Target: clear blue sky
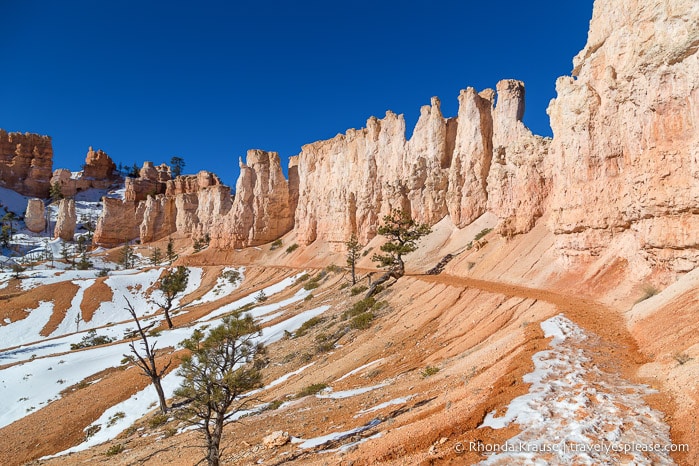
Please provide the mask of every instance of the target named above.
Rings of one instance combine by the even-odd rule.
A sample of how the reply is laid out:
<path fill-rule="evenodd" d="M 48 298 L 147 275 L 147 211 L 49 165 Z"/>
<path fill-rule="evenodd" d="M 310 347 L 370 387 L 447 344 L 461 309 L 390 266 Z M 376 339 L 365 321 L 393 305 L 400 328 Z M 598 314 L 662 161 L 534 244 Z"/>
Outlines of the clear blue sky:
<path fill-rule="evenodd" d="M 525 2 L 512 0 L 468 1 L 359 0 L 354 2 L 320 1 L 185 1 L 3 0 L 0 18 L 0 129 L 47 134 L 53 138 L 55 168 L 79 169 L 89 145 L 105 150 L 117 163 L 168 162 L 174 154 L 186 160 L 185 172 L 212 170 L 233 186 L 238 174 L 238 158 L 250 148 L 278 151 L 283 158 L 298 154 L 303 144 L 332 137 L 348 128 L 362 128 L 370 115 L 382 117 L 387 109 L 405 114 L 410 134 L 422 106 L 434 95 L 441 97 L 444 116 L 456 115 L 458 90 L 470 86 L 480 90 L 508 77 L 525 81 L 527 92 L 525 122 L 536 134 L 551 135 L 545 110 L 555 91 L 555 78 L 571 73 L 573 57 L 585 44 L 593 0 L 560 1 L 536 0 Z"/>

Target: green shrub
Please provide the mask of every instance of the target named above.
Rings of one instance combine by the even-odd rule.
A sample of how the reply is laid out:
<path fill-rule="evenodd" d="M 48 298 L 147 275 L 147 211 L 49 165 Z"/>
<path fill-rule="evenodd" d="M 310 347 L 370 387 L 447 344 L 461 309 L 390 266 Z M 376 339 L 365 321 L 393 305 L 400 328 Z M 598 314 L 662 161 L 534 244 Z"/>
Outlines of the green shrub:
<path fill-rule="evenodd" d="M 482 238 L 490 232 L 492 231 L 492 228 L 486 228 L 482 230 L 474 237 L 474 241 L 477 241 Z"/>
<path fill-rule="evenodd" d="M 265 410 L 275 410 L 279 408 L 283 403 L 283 401 L 281 400 L 275 400 L 271 402 L 265 407 Z"/>
<path fill-rule="evenodd" d="M 363 313 L 356 315 L 351 321 L 350 325 L 352 328 L 361 330 L 368 329 L 371 325 L 371 324 L 374 319 L 374 314 L 371 312 L 363 312 Z"/>
<path fill-rule="evenodd" d="M 347 311 L 342 315 L 344 319 L 357 316 L 371 309 L 377 303 L 373 297 L 369 297 L 358 301 Z"/>
<path fill-rule="evenodd" d="M 324 321 L 324 318 L 316 316 L 310 319 L 305 322 L 296 330 L 295 335 L 296 337 L 300 337 L 306 334 L 310 329 Z"/>
<path fill-rule="evenodd" d="M 438 367 L 432 366 L 427 366 L 421 373 L 422 377 L 425 378 L 429 377 L 438 373 L 440 369 Z"/>
<path fill-rule="evenodd" d="M 286 253 L 288 254 L 298 249 L 299 245 L 295 243 L 294 244 L 290 246 L 286 249 Z"/>
<path fill-rule="evenodd" d="M 304 298 L 304 301 L 309 301 L 313 299 L 314 297 L 314 296 L 312 293 L 310 294 Z"/>
<path fill-rule="evenodd" d="M 105 453 L 106 456 L 113 456 L 118 454 L 124 451 L 125 449 L 124 445 L 122 444 L 117 444 L 110 446 Z"/>
<path fill-rule="evenodd" d="M 314 395 L 327 388 L 327 384 L 323 383 L 317 383 L 308 386 L 302 389 L 295 397 L 300 398 L 311 395 Z"/>
<path fill-rule="evenodd" d="M 107 427 L 110 427 L 117 423 L 116 422 L 125 417 L 125 413 L 121 411 L 120 411 L 111 416 L 108 420 Z"/>
<path fill-rule="evenodd" d="M 352 288 L 351 289 L 351 293 L 350 291 L 351 296 L 355 296 L 367 290 L 369 288 L 365 285 L 359 285 Z"/>
<path fill-rule="evenodd" d="M 330 264 L 332 265 L 327 266 L 325 270 L 330 273 L 337 273 L 343 271 L 342 267 L 338 266 L 334 264 Z"/>
<path fill-rule="evenodd" d="M 114 341 L 111 337 L 96 334 L 96 330 L 92 330 L 88 331 L 87 335 L 83 336 L 82 340 L 80 342 L 71 344 L 70 346 L 71 350 L 75 350 L 89 347 L 102 345 L 110 343 Z"/>
<path fill-rule="evenodd" d="M 302 274 L 304 275 L 299 276 L 296 280 L 294 284 L 295 285 L 302 283 L 306 281 L 310 278 L 310 275 L 307 273 Z"/>
<path fill-rule="evenodd" d="M 153 429 L 157 428 L 167 423 L 168 419 L 168 414 L 158 413 L 154 415 L 148 420 L 148 425 Z"/>
<path fill-rule="evenodd" d="M 256 302 L 261 303 L 261 302 L 265 302 L 268 298 L 266 294 L 265 294 L 263 290 L 261 290 L 255 297 Z"/>
<path fill-rule="evenodd" d="M 228 270 L 222 273 L 222 277 L 227 280 L 232 284 L 235 284 L 241 277 L 240 272 L 237 270 Z"/>
<path fill-rule="evenodd" d="M 318 282 L 314 280 L 310 280 L 303 286 L 304 290 L 310 291 L 319 287 L 319 283 Z"/>
<path fill-rule="evenodd" d="M 271 243 L 270 250 L 274 250 L 282 246 L 282 240 L 280 239 L 278 239 Z"/>
<path fill-rule="evenodd" d="M 320 334 L 315 337 L 316 343 L 316 353 L 322 353 L 330 351 L 334 349 L 335 345 L 334 336 L 323 333 Z"/>
<path fill-rule="evenodd" d="M 85 429 L 85 440 L 87 440 L 93 436 L 102 429 L 100 425 L 93 425 Z"/>

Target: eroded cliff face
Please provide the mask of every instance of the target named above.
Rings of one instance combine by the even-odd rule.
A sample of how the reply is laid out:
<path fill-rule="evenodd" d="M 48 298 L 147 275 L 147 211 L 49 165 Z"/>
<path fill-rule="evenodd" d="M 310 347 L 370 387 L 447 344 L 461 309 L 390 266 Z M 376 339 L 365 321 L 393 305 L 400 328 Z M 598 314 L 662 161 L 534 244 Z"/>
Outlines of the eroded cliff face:
<path fill-rule="evenodd" d="M 659 0 L 597 0 L 595 5 L 587 44 L 574 60 L 574 77 L 560 77 L 556 84 L 558 96 L 548 107 L 554 136 L 550 157 L 555 175 L 552 182 L 551 223 L 561 255 L 569 263 L 591 260 L 612 246 L 624 243 L 629 258 L 640 250 L 647 265 L 680 272 L 690 270 L 699 263 L 699 107 L 699 4 L 694 0 L 663 1 Z"/>
<path fill-rule="evenodd" d="M 240 174 L 236 186 L 236 194 L 230 209 L 210 231 L 212 246 L 224 248 L 253 246 L 270 242 L 291 230 L 294 223 L 294 213 L 292 209 L 294 193 L 299 188 L 289 185 L 283 174 L 279 157 L 276 152 L 267 152 L 260 150 L 248 150 L 246 163 L 240 160 Z"/>
<path fill-rule="evenodd" d="M 434 224 L 449 214 L 456 226 L 463 228 L 489 209 L 501 218 L 500 229 L 503 234 L 525 233 L 532 228 L 536 219 L 543 214 L 550 183 L 551 171 L 544 162 L 550 141 L 532 134 L 521 122 L 524 109 L 524 84 L 518 81 L 508 80 L 498 83 L 498 104 L 494 108 L 495 92 L 488 89 L 478 94 L 472 87 L 460 93 L 458 117 L 447 119 L 442 116 L 439 99 L 433 98 L 430 106 L 424 106 L 410 140 L 405 141 L 405 123 L 403 117 L 388 112 L 384 119 L 369 118 L 366 128 L 347 132 L 332 139 L 304 146 L 299 157 L 299 199 L 296 217 L 297 239 L 306 244 L 319 239 L 327 241 L 346 241 L 354 230 L 363 243 L 375 236 L 381 217 L 392 208 L 407 210 L 417 221 Z"/>
<path fill-rule="evenodd" d="M 104 208 L 98 220 L 93 240 L 98 244 L 112 246 L 140 237 L 143 242 L 154 241 L 178 232 L 184 235 L 199 236 L 209 232 L 218 221 L 229 211 L 231 206 L 230 189 L 222 184 L 216 175 L 203 171 L 196 175 L 181 176 L 173 180 L 169 179 L 169 169 L 164 166 L 154 167 L 152 163 L 146 161 L 139 178 L 127 178 L 125 200 L 107 198 L 103 198 Z"/>
<path fill-rule="evenodd" d="M 70 170 L 62 168 L 56 169 L 51 177 L 50 184 L 60 186 L 61 192 L 65 197 L 70 197 L 74 196 L 79 192 L 92 188 L 101 189 L 106 189 L 112 186 L 121 177 L 115 172 L 116 166 L 112 160 L 104 151 L 100 150 L 95 151 L 92 147 L 89 147 L 82 170 L 75 178 Z"/>
<path fill-rule="evenodd" d="M 23 195 L 44 198 L 48 197 L 52 172 L 53 149 L 52 148 L 51 137 L 28 133 L 8 133 L 0 128 L 0 185 L 13 190 Z"/>

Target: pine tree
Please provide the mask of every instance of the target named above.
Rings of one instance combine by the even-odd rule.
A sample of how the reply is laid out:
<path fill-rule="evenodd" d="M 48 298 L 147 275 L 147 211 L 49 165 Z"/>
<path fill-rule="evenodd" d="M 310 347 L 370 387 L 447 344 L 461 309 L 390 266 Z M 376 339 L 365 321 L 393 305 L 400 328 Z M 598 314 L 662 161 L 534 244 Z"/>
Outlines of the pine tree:
<path fill-rule="evenodd" d="M 242 317 L 235 314 L 224 318 L 222 325 L 213 329 L 206 338 L 201 330 L 195 330 L 190 338 L 183 341 L 181 345 L 190 351 L 190 355 L 184 357 L 178 373 L 183 378 L 182 383 L 175 393 L 189 401 L 179 412 L 179 416 L 202 433 L 206 441 L 207 453 L 205 459 L 209 466 L 219 466 L 221 452 L 220 445 L 224 427 L 236 413 L 244 409 L 249 399 L 245 397 L 244 393 L 261 386 L 261 373 L 254 363 L 256 356 L 263 354 L 264 348 L 254 340 L 262 333 L 249 314 Z"/>
<path fill-rule="evenodd" d="M 171 237 L 170 239 L 169 237 L 166 250 L 166 256 L 170 266 L 177 258 L 177 254 L 175 252 L 174 247 L 174 243 Z"/>
<path fill-rule="evenodd" d="M 390 214 L 383 217 L 383 225 L 379 227 L 378 233 L 388 239 L 380 248 L 385 254 L 376 254 L 372 255 L 372 261 L 378 262 L 380 267 L 387 269 L 386 273 L 372 284 L 365 297 L 371 297 L 376 291 L 377 287 L 392 278 L 397 280 L 405 274 L 404 256 L 417 249 L 417 243 L 421 237 L 428 235 L 432 231 L 427 224 L 419 224 L 412 219 L 409 213 L 399 210 L 393 209 Z"/>
<path fill-rule="evenodd" d="M 150 259 L 151 263 L 155 266 L 159 266 L 162 261 L 162 254 L 160 248 L 156 247 L 155 247 L 150 257 Z"/>
<path fill-rule="evenodd" d="M 352 233 L 351 237 L 345 244 L 347 251 L 347 264 L 351 269 L 352 285 L 356 285 L 356 278 L 355 269 L 356 263 L 359 258 L 359 252 L 362 248 L 362 245 L 359 244 L 356 234 Z"/>
<path fill-rule="evenodd" d="M 159 282 L 158 287 L 163 295 L 164 301 L 156 302 L 164 311 L 167 324 L 169 328 L 173 328 L 173 324 L 169 313 L 172 307 L 175 297 L 187 288 L 189 271 L 185 266 L 179 266 L 174 270 L 166 270 Z"/>

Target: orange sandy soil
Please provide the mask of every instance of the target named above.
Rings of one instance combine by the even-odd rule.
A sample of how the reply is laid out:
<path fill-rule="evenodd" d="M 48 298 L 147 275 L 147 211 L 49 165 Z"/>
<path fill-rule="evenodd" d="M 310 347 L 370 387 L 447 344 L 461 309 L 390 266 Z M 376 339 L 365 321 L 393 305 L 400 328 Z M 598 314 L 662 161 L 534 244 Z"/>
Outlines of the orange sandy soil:
<path fill-rule="evenodd" d="M 339 287 L 348 280 L 345 273 L 331 273 L 311 299 L 288 306 L 285 317 L 324 304 L 333 305 L 320 322 L 303 337 L 284 339 L 268 347 L 268 364 L 263 371 L 265 384 L 312 362 L 312 367 L 259 394 L 259 402 L 292 401 L 287 405 L 245 418 L 227 427 L 223 438 L 224 464 L 331 464 L 336 465 L 391 464 L 471 464 L 485 458 L 476 452 L 455 453 L 455 445 L 468 442 L 501 443 L 518 433 L 515 425 L 499 430 L 476 429 L 487 413 L 494 410 L 502 414 L 512 399 L 529 391 L 521 376 L 533 370 L 532 355 L 548 346 L 538 323 L 561 312 L 599 340 L 587 350 L 593 363 L 630 381 L 648 384 L 660 392 L 646 399 L 652 407 L 666 413 L 674 443 L 699 444 L 693 425 L 697 393 L 684 387 L 668 388 L 672 380 L 689 381 L 688 375 L 673 379 L 667 377 L 676 368 L 666 353 L 658 374 L 648 370 L 661 353 L 683 339 L 662 323 L 668 312 L 695 332 L 697 293 L 640 322 L 629 332 L 623 309 L 603 304 L 571 288 L 544 289 L 540 262 L 551 242 L 543 235 L 525 244 L 500 244 L 495 240 L 481 250 L 463 253 L 439 277 L 410 274 L 377 296 L 387 304 L 376 311 L 376 318 L 369 329 L 343 331 L 348 325 L 341 314 L 362 297 Z M 48 460 L 31 461 L 79 443 L 84 436 L 83 429 L 108 407 L 145 387 L 147 381 L 135 368 L 101 374 L 102 381 L 76 391 L 0 431 L 0 464 L 196 464 L 203 456 L 200 436 L 195 432 L 177 433 L 179 420 L 153 428 L 149 422 L 155 411 L 114 440 L 85 451 Z M 324 265 L 320 258 L 309 261 L 303 248 L 286 260 L 287 267 L 247 267 L 244 284 L 232 295 L 175 315 L 175 325 L 185 325 L 224 304 L 295 273 L 301 264 Z M 383 422 L 349 440 L 322 446 L 328 450 L 378 433 L 382 434 L 344 452 L 321 452 L 316 449 L 303 450 L 292 444 L 266 450 L 261 440 L 272 431 L 282 430 L 297 438 L 307 439 L 362 426 L 375 417 Z M 207 265 L 201 289 L 185 299 L 192 301 L 212 287 L 222 265 L 280 261 L 257 250 L 217 254 L 209 250 L 186 259 L 188 265 Z M 338 391 L 387 383 L 382 387 L 357 396 L 341 399 L 295 396 L 304 386 L 323 382 Z M 504 270 L 493 257 L 503 258 L 502 247 L 519 253 L 518 271 Z M 329 352 L 317 351 L 317 336 L 338 334 L 337 347 Z M 359 412 L 400 396 L 408 401 L 363 414 Z M 699 464 L 696 451 L 673 457 L 680 464 Z M 104 453 L 116 443 L 126 449 L 113 457 Z M 280 300 L 293 295 L 301 286 L 295 286 L 274 298 Z M 340 381 L 343 375 L 373 361 L 379 361 Z M 575 284 L 572 275 L 558 275 L 556 281 Z M 435 375 L 423 376 L 428 365 L 440 369 Z M 519 277 L 530 286 L 506 283 Z M 424 259 L 434 265 L 442 255 Z"/>

